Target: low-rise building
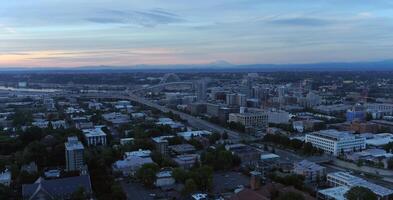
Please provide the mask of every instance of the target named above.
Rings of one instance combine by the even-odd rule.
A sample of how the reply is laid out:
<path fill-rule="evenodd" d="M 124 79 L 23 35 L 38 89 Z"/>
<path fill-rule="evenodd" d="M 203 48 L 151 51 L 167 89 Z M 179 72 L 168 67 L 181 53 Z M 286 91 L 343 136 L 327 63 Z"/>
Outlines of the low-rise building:
<path fill-rule="evenodd" d="M 156 180 L 154 184 L 157 187 L 163 187 L 170 186 L 174 184 L 175 184 L 175 180 L 172 175 L 172 171 L 161 171 L 157 173 L 156 174 Z"/>
<path fill-rule="evenodd" d="M 252 164 L 256 164 L 259 160 L 262 152 L 250 146 L 242 144 L 238 143 L 240 144 L 237 144 L 225 145 L 225 149 L 232 152 L 233 154 L 238 156 L 241 160 L 243 165 Z"/>
<path fill-rule="evenodd" d="M 159 117 L 158 122 L 156 122 L 157 125 L 161 125 L 165 126 L 165 125 L 169 126 L 173 129 L 179 130 L 185 127 L 184 126 L 182 123 L 176 122 L 169 118 L 160 118 Z"/>
<path fill-rule="evenodd" d="M 248 127 L 252 127 L 266 129 L 268 126 L 268 115 L 264 112 L 253 112 L 251 113 L 233 113 L 229 114 L 229 118 L 228 122 L 232 122 L 239 123 L 243 125 L 247 128 Z"/>
<path fill-rule="evenodd" d="M 133 176 L 136 172 L 142 165 L 147 164 L 154 163 L 150 156 L 151 152 L 150 150 L 146 151 L 141 150 L 137 151 L 131 152 L 126 152 L 124 158 L 124 159 L 116 161 L 112 166 L 113 171 L 115 172 L 119 172 L 124 176 Z"/>
<path fill-rule="evenodd" d="M 190 131 L 180 132 L 176 134 L 181 137 L 182 137 L 186 140 L 188 140 L 186 141 L 193 139 L 191 138 L 200 137 L 206 137 L 212 134 L 210 131 L 202 130 L 198 130 L 200 131 Z"/>
<path fill-rule="evenodd" d="M 349 133 L 350 132 L 339 131 L 332 129 L 327 129 L 329 130 L 324 130 L 307 134 L 306 135 L 305 142 L 310 142 L 313 146 L 318 148 L 324 150 L 325 153 L 329 153 L 335 156 L 337 156 L 342 153 L 346 153 L 355 151 L 359 151 L 366 148 L 365 138 Z"/>
<path fill-rule="evenodd" d="M 126 124 L 131 122 L 129 115 L 124 114 L 116 112 L 111 112 L 113 113 L 107 113 L 102 115 L 103 118 L 107 121 L 111 123 L 115 126 L 119 126 L 123 124 Z"/>
<path fill-rule="evenodd" d="M 194 153 L 196 151 L 195 147 L 189 144 L 177 144 L 179 145 L 174 145 L 168 146 L 168 147 L 172 153 L 179 155 L 180 154 L 185 154 Z"/>
<path fill-rule="evenodd" d="M 196 154 L 181 154 L 183 155 L 179 155 L 172 159 L 177 163 L 177 165 L 180 167 L 184 169 L 188 169 L 192 168 L 199 159 L 199 156 Z"/>
<path fill-rule="evenodd" d="M 331 173 L 327 174 L 327 183 L 331 186 L 335 187 L 340 186 L 344 186 L 349 188 L 357 186 L 365 187 L 369 189 L 382 199 L 387 199 L 393 195 L 393 190 L 381 186 L 370 182 L 361 178 L 357 177 L 345 172 L 333 172 L 335 173 Z"/>
<path fill-rule="evenodd" d="M 313 182 L 321 180 L 326 174 L 326 168 L 315 163 L 307 160 L 302 160 L 304 161 L 296 162 L 294 166 L 293 173 L 304 176 L 306 182 Z"/>
<path fill-rule="evenodd" d="M 95 128 L 89 129 L 84 129 L 82 130 L 86 140 L 88 146 L 92 146 L 107 145 L 106 134 L 102 129 L 104 127 L 100 126 L 96 126 Z"/>
<path fill-rule="evenodd" d="M 391 133 L 381 133 L 379 134 L 373 134 L 372 137 L 366 139 L 366 142 L 367 146 L 378 147 L 382 147 L 387 144 L 391 142 L 393 142 L 393 134 Z"/>
<path fill-rule="evenodd" d="M 132 144 L 134 143 L 134 138 L 122 138 L 121 137 L 120 142 L 121 145 Z"/>
<path fill-rule="evenodd" d="M 267 112 L 268 118 L 268 123 L 278 124 L 285 123 L 283 124 L 289 123 L 290 115 L 288 112 L 280 110 L 271 110 Z"/>
<path fill-rule="evenodd" d="M 65 121 L 64 120 L 50 121 L 42 120 L 44 121 L 36 121 L 31 123 L 33 124 L 31 125 L 36 126 L 40 128 L 48 128 L 49 124 L 51 124 L 54 130 L 55 129 L 62 128 L 66 128 L 68 127 Z"/>
<path fill-rule="evenodd" d="M 319 190 L 317 194 L 318 199 L 325 200 L 348 200 L 345 198 L 345 194 L 351 189 L 345 186 L 339 186 L 337 187 L 330 188 Z"/>
<path fill-rule="evenodd" d="M 72 194 L 73 194 L 81 188 L 83 188 L 84 192 L 88 197 L 92 196 L 92 186 L 90 180 L 90 175 L 83 175 L 81 176 L 69 177 L 65 178 L 55 179 L 46 180 L 40 177 L 32 184 L 22 184 L 22 198 L 26 200 L 30 200 L 43 199 L 47 200 L 64 199 L 70 199 Z"/>

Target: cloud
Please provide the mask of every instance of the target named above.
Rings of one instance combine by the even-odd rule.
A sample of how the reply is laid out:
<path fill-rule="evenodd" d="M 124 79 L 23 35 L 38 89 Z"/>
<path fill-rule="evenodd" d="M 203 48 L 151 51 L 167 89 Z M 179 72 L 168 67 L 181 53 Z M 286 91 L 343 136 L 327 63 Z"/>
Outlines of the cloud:
<path fill-rule="evenodd" d="M 331 20 L 328 20 L 316 18 L 298 17 L 297 18 L 293 18 L 277 19 L 272 20 L 268 21 L 268 23 L 278 25 L 301 26 L 324 26 L 329 25 L 333 23 Z"/>
<path fill-rule="evenodd" d="M 91 22 L 104 24 L 117 23 L 124 23 L 124 20 L 120 19 L 110 18 L 94 17 L 90 18 L 87 18 L 86 20 Z"/>
<path fill-rule="evenodd" d="M 185 22 L 186 20 L 175 14 L 161 9 L 151 9 L 153 10 L 141 11 L 132 11 L 110 10 L 106 10 L 98 13 L 99 16 L 87 18 L 86 20 L 91 22 L 105 24 L 111 23 L 134 24 L 146 27 L 154 27 L 158 25 Z"/>

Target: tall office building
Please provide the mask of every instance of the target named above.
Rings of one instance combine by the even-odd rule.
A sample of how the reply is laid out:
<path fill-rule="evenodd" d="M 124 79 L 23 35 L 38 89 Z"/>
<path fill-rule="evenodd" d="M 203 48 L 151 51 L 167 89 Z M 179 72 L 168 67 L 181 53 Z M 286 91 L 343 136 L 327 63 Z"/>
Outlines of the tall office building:
<path fill-rule="evenodd" d="M 242 94 L 227 94 L 226 97 L 226 104 L 230 106 L 238 106 L 245 107 L 247 104 L 247 100 L 246 95 Z"/>
<path fill-rule="evenodd" d="M 248 98 L 252 98 L 252 90 L 253 82 L 253 78 L 249 76 L 247 76 L 246 83 L 247 96 Z"/>
<path fill-rule="evenodd" d="M 82 144 L 78 139 L 78 138 L 74 136 L 75 137 L 68 137 L 68 139 L 66 143 L 65 144 L 66 164 L 66 170 L 69 171 L 75 171 L 79 170 L 83 167 L 84 163 L 84 157 L 83 159 L 84 152 L 84 148 Z"/>
<path fill-rule="evenodd" d="M 206 101 L 207 97 L 206 90 L 207 89 L 206 86 L 207 84 L 205 79 L 200 79 L 202 80 L 196 81 L 195 85 L 195 89 L 197 98 L 197 101 Z"/>

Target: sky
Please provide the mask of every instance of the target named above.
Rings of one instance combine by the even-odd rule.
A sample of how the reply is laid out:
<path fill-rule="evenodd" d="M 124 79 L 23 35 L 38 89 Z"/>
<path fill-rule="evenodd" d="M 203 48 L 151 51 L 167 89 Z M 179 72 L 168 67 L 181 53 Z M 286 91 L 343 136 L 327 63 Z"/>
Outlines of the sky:
<path fill-rule="evenodd" d="M 342 62 L 384 60 L 393 58 L 393 1 L 389 0 L 194 0 L 22 0 L 1 0 L 0 7 L 0 67 L 68 67 L 105 65 L 116 66 L 189 64 L 221 63 L 244 64 L 267 63 L 279 64 L 288 63 Z"/>

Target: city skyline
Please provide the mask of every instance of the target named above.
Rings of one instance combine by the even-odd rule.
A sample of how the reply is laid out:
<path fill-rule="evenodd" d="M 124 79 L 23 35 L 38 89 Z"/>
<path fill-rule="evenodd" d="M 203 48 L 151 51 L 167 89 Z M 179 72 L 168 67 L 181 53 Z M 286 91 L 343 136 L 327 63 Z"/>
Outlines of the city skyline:
<path fill-rule="evenodd" d="M 383 60 L 390 59 L 393 48 L 392 21 L 393 3 L 386 0 L 376 2 L 368 0 L 331 1 L 323 0 L 313 1 L 299 0 L 295 1 L 249 0 L 239 1 L 229 0 L 186 2 L 178 0 L 164 1 L 156 1 L 150 0 L 141 2 L 111 1 L 98 0 L 93 4 L 88 1 L 61 1 L 40 0 L 36 1 L 17 1 L 3 2 L 0 8 L 0 67 L 71 67 L 100 65 L 121 66 L 129 66 L 141 64 L 159 65 L 182 64 L 201 64 L 224 61 L 235 64 L 269 63 L 278 64 L 288 63 L 341 62 Z"/>

